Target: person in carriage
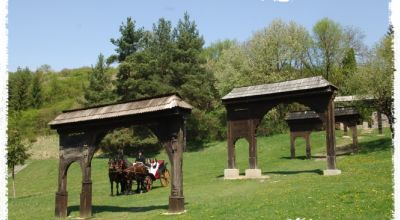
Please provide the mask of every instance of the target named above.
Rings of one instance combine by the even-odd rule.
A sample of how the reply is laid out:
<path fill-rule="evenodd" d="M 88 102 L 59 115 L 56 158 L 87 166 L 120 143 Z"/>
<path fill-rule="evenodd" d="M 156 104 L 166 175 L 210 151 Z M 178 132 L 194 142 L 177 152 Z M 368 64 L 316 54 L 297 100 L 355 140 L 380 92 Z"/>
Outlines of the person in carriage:
<path fill-rule="evenodd" d="M 146 160 L 145 156 L 144 156 L 142 151 L 139 151 L 135 161 L 135 163 L 141 162 L 141 163 L 145 164 Z"/>

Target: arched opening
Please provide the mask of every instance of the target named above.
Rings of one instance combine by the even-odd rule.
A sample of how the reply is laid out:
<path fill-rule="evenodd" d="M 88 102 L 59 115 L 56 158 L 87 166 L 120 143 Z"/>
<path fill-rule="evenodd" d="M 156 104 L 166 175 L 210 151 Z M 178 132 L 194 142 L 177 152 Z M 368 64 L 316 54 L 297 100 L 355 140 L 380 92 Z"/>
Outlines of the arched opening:
<path fill-rule="evenodd" d="M 248 154 L 250 146 L 248 140 L 247 140 L 244 138 L 238 138 L 234 143 L 234 147 L 236 162 L 236 168 L 240 170 L 238 171 L 244 173 L 245 169 L 247 169 L 249 165 L 249 159 Z"/>
<path fill-rule="evenodd" d="M 291 137 L 291 134 L 289 126 L 286 120 L 285 120 L 290 112 L 303 111 L 307 111 L 312 108 L 297 102 L 293 102 L 291 103 L 281 103 L 270 109 L 262 118 L 256 132 L 257 136 L 257 143 L 258 167 L 263 170 L 270 170 L 271 166 L 271 163 L 277 163 L 282 158 L 290 158 L 292 149 L 291 150 L 292 145 L 291 141 L 294 141 L 295 151 L 300 153 L 296 156 L 300 158 L 307 158 L 306 139 L 306 135 Z M 268 142 L 270 136 L 274 136 L 273 140 Z"/>
<path fill-rule="evenodd" d="M 136 157 L 138 152 L 141 151 L 145 154 L 146 157 L 151 158 L 160 153 L 161 150 L 163 150 L 156 136 L 147 126 L 141 125 L 136 125 L 136 126 L 116 128 L 108 132 L 103 136 L 99 142 L 99 149 L 96 155 L 113 156 L 121 152 L 127 157 L 132 159 Z"/>
<path fill-rule="evenodd" d="M 235 164 L 233 150 L 233 141 L 236 137 L 241 136 L 247 137 L 250 143 L 249 158 L 249 169 L 246 170 L 246 178 L 262 178 L 261 173 L 261 169 L 257 169 L 257 130 L 263 117 L 280 104 L 299 103 L 310 107 L 314 112 L 316 118 L 321 120 L 326 132 L 327 170 L 324 171 L 324 175 L 337 175 L 342 172 L 336 169 L 335 117 L 334 100 L 337 88 L 321 77 L 312 77 L 308 78 L 275 83 L 236 88 L 222 98 L 223 103 L 227 110 L 227 123 L 228 130 L 227 134 L 228 144 L 228 167 L 224 172 L 225 179 L 233 179 L 238 178 L 238 172 L 235 168 Z"/>
<path fill-rule="evenodd" d="M 80 196 L 80 217 L 84 218 L 92 215 L 92 193 L 91 162 L 94 155 L 99 146 L 99 143 L 105 134 L 112 129 L 137 125 L 145 125 L 149 127 L 161 144 L 162 148 L 166 150 L 171 168 L 171 180 L 169 183 L 171 187 L 168 205 L 169 212 L 176 213 L 184 212 L 184 204 L 182 171 L 183 161 L 182 157 L 186 139 L 185 134 L 185 124 L 186 116 L 191 113 L 193 107 L 187 103 L 177 94 L 169 94 L 160 96 L 140 99 L 122 103 L 118 103 L 64 111 L 52 121 L 49 124 L 52 129 L 56 129 L 60 137 L 60 143 L 59 174 L 58 179 L 59 187 L 56 193 L 55 217 L 66 217 L 68 204 L 68 194 L 65 188 L 59 186 L 67 186 L 66 182 L 63 178 L 63 174 L 66 165 L 73 161 L 79 161 L 82 173 L 82 186 Z"/>
<path fill-rule="evenodd" d="M 82 184 L 81 185 L 82 179 L 82 173 L 81 168 L 79 162 L 71 162 L 66 168 L 65 177 L 67 181 L 66 189 L 69 195 L 68 198 L 68 206 L 67 215 L 72 217 L 75 218 L 79 217 L 80 196 Z"/>

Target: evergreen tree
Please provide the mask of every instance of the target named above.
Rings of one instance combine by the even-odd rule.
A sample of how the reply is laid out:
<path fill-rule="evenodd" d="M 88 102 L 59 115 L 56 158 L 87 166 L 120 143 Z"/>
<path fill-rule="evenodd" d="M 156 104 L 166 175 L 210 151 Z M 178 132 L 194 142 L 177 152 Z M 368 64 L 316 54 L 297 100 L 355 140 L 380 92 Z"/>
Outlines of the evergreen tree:
<path fill-rule="evenodd" d="M 213 100 L 216 100 L 217 94 L 215 87 L 215 82 L 214 75 L 205 69 L 206 60 L 202 55 L 204 41 L 198 30 L 194 21 L 190 21 L 188 13 L 185 13 L 183 19 L 180 19 L 177 26 L 174 30 L 175 45 L 176 44 L 173 56 L 173 70 L 170 85 L 178 89 L 182 96 L 189 100 L 192 105 L 202 110 L 211 110 L 213 106 Z"/>
<path fill-rule="evenodd" d="M 9 87 L 9 106 L 10 110 L 20 111 L 23 110 L 27 109 L 29 107 L 31 103 L 30 98 L 29 89 L 31 82 L 31 71 L 27 68 L 24 69 L 18 68 L 16 72 L 10 74 Z"/>
<path fill-rule="evenodd" d="M 145 33 L 143 28 L 138 28 L 136 31 L 135 21 L 128 17 L 126 23 L 121 25 L 119 30 L 121 34 L 120 38 L 116 39 L 112 38 L 111 43 L 117 47 L 115 50 L 117 54 L 110 56 L 107 61 L 109 63 L 117 62 L 121 63 L 130 55 L 142 49 L 144 43 L 143 37 Z"/>
<path fill-rule="evenodd" d="M 42 91 L 42 81 L 41 83 L 42 77 L 42 73 L 40 72 L 36 72 L 34 76 L 32 81 L 31 94 L 31 106 L 35 108 L 39 108 L 41 107 L 43 102 Z"/>
<path fill-rule="evenodd" d="M 115 100 L 114 95 L 112 89 L 111 77 L 107 73 L 108 68 L 105 62 L 104 56 L 101 53 L 98 57 L 97 63 L 93 69 L 92 67 L 92 72 L 89 76 L 89 87 L 84 90 L 85 106 L 91 106 L 101 104 L 109 103 Z"/>
<path fill-rule="evenodd" d="M 346 52 L 344 57 L 342 61 L 342 67 L 343 73 L 345 76 L 349 76 L 352 74 L 354 74 L 357 68 L 357 64 L 355 56 L 355 53 L 353 48 L 348 48 Z"/>
<path fill-rule="evenodd" d="M 338 73 L 336 76 L 336 80 L 337 82 L 341 82 L 341 84 L 336 86 L 340 86 L 339 94 L 343 95 L 351 95 L 352 92 L 351 83 L 349 80 L 355 74 L 357 70 L 357 64 L 355 56 L 354 49 L 352 48 L 348 48 L 345 54 L 341 64 L 341 68 L 340 75 Z"/>
<path fill-rule="evenodd" d="M 8 139 L 7 158 L 7 164 L 9 168 L 10 168 L 12 173 L 13 189 L 13 195 L 14 199 L 16 197 L 15 182 L 15 167 L 18 165 L 23 165 L 28 158 L 29 158 L 28 147 L 27 147 L 23 144 L 18 130 L 12 129 L 7 131 L 8 135 Z"/>

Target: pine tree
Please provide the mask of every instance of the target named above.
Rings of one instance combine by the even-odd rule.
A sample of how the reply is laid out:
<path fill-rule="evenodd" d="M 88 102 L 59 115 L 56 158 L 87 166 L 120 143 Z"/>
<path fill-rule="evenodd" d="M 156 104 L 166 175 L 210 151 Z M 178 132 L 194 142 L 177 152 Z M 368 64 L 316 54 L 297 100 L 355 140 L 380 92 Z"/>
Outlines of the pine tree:
<path fill-rule="evenodd" d="M 356 73 L 357 69 L 357 64 L 355 56 L 355 53 L 353 48 L 348 48 L 345 53 L 344 57 L 341 64 L 341 72 L 340 70 L 341 75 L 340 76 L 336 76 L 336 81 L 337 81 L 341 82 L 340 93 L 342 95 L 351 95 L 352 91 L 351 85 L 352 83 L 348 80 Z"/>
<path fill-rule="evenodd" d="M 202 55 L 204 41 L 198 30 L 194 21 L 190 21 L 188 13 L 185 13 L 183 19 L 179 21 L 177 26 L 174 30 L 175 44 L 176 44 L 173 56 L 173 69 L 170 84 L 179 90 L 182 96 L 191 101 L 191 104 L 202 110 L 211 110 L 213 106 L 213 100 L 215 100 L 217 96 L 217 92 L 215 88 L 215 82 L 214 75 L 205 69 L 206 60 Z"/>
<path fill-rule="evenodd" d="M 31 82 L 31 71 L 27 68 L 24 69 L 18 68 L 16 72 L 10 74 L 9 87 L 9 106 L 10 110 L 19 111 L 27 109 L 30 105 L 31 103 L 30 98 L 29 89 Z"/>
<path fill-rule="evenodd" d="M 115 50 L 117 54 L 112 55 L 108 58 L 107 63 L 112 63 L 116 61 L 120 63 L 124 61 L 129 56 L 142 49 L 145 42 L 144 41 L 143 37 L 145 33 L 143 28 L 136 29 L 135 21 L 128 17 L 126 23 L 121 25 L 119 30 L 121 34 L 120 38 L 116 39 L 112 38 L 111 43 L 117 47 Z"/>
<path fill-rule="evenodd" d="M 85 106 L 89 106 L 101 104 L 109 103 L 115 100 L 115 98 L 112 89 L 111 77 L 107 73 L 108 68 L 105 62 L 104 56 L 101 53 L 98 57 L 97 65 L 93 69 L 92 67 L 92 72 L 89 76 L 89 86 L 85 89 L 84 94 L 85 102 Z"/>
<path fill-rule="evenodd" d="M 352 74 L 354 74 L 357 69 L 357 64 L 355 56 L 355 53 L 353 48 L 348 48 L 346 52 L 344 57 L 342 61 L 342 67 L 344 75 L 348 77 L 349 76 Z"/>
<path fill-rule="evenodd" d="M 41 83 L 42 77 L 42 73 L 40 72 L 36 72 L 34 76 L 32 81 L 31 94 L 31 106 L 35 108 L 39 108 L 41 107 L 43 102 L 42 91 L 42 81 Z"/>

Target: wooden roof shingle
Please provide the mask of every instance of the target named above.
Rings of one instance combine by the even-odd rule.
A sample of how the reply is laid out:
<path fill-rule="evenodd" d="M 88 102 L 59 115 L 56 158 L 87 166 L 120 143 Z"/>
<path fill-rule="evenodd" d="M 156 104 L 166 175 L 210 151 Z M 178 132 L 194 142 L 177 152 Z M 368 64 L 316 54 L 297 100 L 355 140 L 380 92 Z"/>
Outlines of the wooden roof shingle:
<path fill-rule="evenodd" d="M 235 88 L 221 99 L 224 101 L 225 100 L 264 95 L 271 95 L 275 94 L 291 92 L 308 90 L 327 87 L 331 86 L 337 89 L 335 86 L 326 80 L 321 76 L 312 77 L 300 79 L 281 82 L 275 83 L 258 85 L 245 87 Z"/>
<path fill-rule="evenodd" d="M 189 104 L 182 100 L 180 96 L 176 94 L 159 97 L 149 98 L 139 100 L 135 100 L 124 103 L 120 103 L 100 106 L 88 108 L 71 110 L 65 111 L 49 123 L 50 126 L 72 123 L 80 122 L 97 120 L 102 119 L 114 118 L 132 115 L 136 115 L 153 112 L 161 111 L 170 109 L 178 107 L 185 109 L 192 109 L 193 107 Z"/>
<path fill-rule="evenodd" d="M 319 118 L 318 114 L 315 111 L 309 110 L 305 111 L 292 112 L 288 113 L 285 119 L 286 121 L 295 120 L 308 119 L 315 118 Z M 358 115 L 360 113 L 353 107 L 341 107 L 339 108 L 335 108 L 335 117 L 340 116 Z"/>

